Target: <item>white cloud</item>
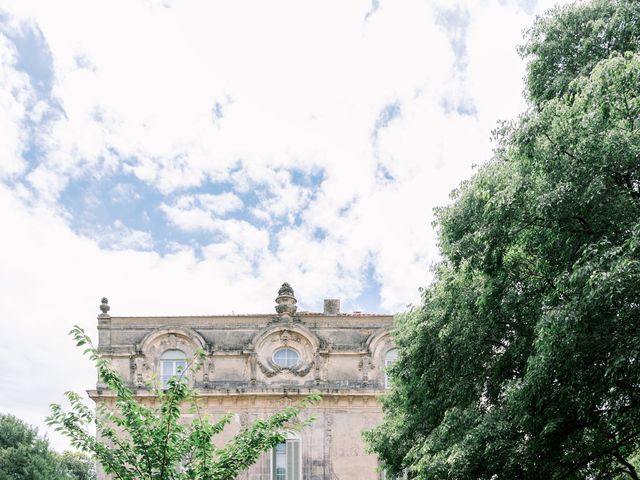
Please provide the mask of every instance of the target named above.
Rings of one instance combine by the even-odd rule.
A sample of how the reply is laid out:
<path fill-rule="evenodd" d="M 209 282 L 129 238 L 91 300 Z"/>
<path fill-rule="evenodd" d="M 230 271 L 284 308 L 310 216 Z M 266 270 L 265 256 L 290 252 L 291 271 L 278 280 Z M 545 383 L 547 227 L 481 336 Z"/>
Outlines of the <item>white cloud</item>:
<path fill-rule="evenodd" d="M 219 215 L 224 215 L 242 208 L 244 204 L 238 196 L 230 192 L 226 192 L 221 194 L 201 194 L 196 197 L 203 208 Z"/>
<path fill-rule="evenodd" d="M 7 37 L 0 31 L 0 112 L 0 132 L 2 132 L 2 140 L 0 144 L 0 177 L 10 177 L 19 174 L 24 170 L 26 163 L 23 159 L 22 155 L 27 139 L 27 133 L 23 126 L 28 118 L 28 112 L 35 100 L 32 94 L 27 75 L 15 70 L 16 56 L 15 50 Z"/>
<path fill-rule="evenodd" d="M 230 192 L 226 192 L 219 194 L 207 194 L 187 195 L 179 196 L 173 205 L 163 204 L 161 208 L 169 220 L 178 227 L 186 231 L 207 230 L 217 230 L 224 222 L 220 222 L 219 219 L 232 212 L 239 210 L 243 205 L 242 200 L 236 195 Z"/>
<path fill-rule="evenodd" d="M 132 200 L 137 200 L 141 198 L 141 194 L 137 192 L 134 186 L 130 184 L 124 183 L 119 183 L 114 186 L 111 191 L 114 202 L 119 203 L 124 203 L 129 202 Z"/>
<path fill-rule="evenodd" d="M 92 237 L 97 239 L 98 243 L 102 248 L 116 250 L 151 250 L 153 247 L 153 240 L 151 236 L 148 232 L 133 229 L 126 227 L 121 221 L 116 220 L 113 225 L 94 233 Z"/>

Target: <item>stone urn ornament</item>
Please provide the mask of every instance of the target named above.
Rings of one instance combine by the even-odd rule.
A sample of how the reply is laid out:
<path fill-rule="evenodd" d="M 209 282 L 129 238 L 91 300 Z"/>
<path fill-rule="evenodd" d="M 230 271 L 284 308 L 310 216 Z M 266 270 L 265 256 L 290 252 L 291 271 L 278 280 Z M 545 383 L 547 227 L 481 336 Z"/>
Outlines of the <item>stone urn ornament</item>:
<path fill-rule="evenodd" d="M 289 284 L 290 283 L 284 282 L 278 292 L 278 296 L 275 300 L 277 304 L 275 308 L 277 313 L 282 317 L 290 317 L 296 313 L 297 309 L 296 305 L 297 301 L 294 295 L 294 292 L 292 288 Z"/>

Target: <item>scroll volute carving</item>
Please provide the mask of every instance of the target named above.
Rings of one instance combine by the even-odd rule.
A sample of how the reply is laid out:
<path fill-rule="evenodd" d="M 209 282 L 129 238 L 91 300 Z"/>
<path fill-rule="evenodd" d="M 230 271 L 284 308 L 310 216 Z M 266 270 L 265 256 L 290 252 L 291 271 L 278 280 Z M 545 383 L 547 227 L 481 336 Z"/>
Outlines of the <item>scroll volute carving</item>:
<path fill-rule="evenodd" d="M 364 381 L 368 383 L 384 383 L 384 378 L 385 356 L 388 351 L 395 348 L 391 332 L 387 329 L 380 329 L 373 334 L 368 338 L 365 346 L 367 353 L 361 360 L 361 367 Z"/>

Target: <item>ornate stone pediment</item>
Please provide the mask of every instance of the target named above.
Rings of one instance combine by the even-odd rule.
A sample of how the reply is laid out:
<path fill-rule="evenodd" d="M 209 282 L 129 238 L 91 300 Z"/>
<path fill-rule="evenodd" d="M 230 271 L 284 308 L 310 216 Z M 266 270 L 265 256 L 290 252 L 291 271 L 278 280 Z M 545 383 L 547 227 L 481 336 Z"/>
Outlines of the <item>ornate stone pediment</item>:
<path fill-rule="evenodd" d="M 137 387 L 156 381 L 159 374 L 159 364 L 161 355 L 168 350 L 181 350 L 188 359 L 193 359 L 199 350 L 207 351 L 207 345 L 204 339 L 193 329 L 166 326 L 156 329 L 148 333 L 136 347 L 137 353 L 133 359 L 131 380 Z M 208 355 L 204 360 L 204 367 L 197 372 L 197 378 L 191 378 L 191 381 L 208 382 L 209 376 L 213 369 L 213 361 Z"/>
<path fill-rule="evenodd" d="M 256 357 L 256 363 L 262 373 L 270 378 L 280 374 L 291 374 L 298 377 L 305 377 L 310 373 L 315 364 L 315 360 L 319 345 L 319 341 L 315 335 L 304 326 L 296 324 L 282 324 L 270 326 L 254 337 L 253 346 Z M 296 363 L 288 367 L 277 365 L 273 360 L 274 353 L 283 348 L 293 349 L 299 357 Z"/>

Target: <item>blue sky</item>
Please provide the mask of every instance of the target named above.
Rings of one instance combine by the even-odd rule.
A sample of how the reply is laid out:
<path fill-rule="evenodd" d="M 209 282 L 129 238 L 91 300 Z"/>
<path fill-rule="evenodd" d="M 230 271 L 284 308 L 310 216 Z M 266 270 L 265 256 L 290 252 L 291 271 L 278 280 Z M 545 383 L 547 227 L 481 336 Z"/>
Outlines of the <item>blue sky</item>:
<path fill-rule="evenodd" d="M 499 120 L 513 118 L 526 107 L 521 95 L 524 64 L 515 51 L 532 19 L 553 5 L 552 0 L 405 1 L 225 2 L 161 0 L 61 1 L 6 0 L 0 7 L 0 205 L 4 232 L 0 237 L 0 322 L 0 363 L 10 366 L 1 370 L 0 411 L 10 411 L 41 427 L 50 402 L 60 400 L 63 390 L 83 390 L 95 382 L 92 368 L 71 347 L 65 332 L 76 322 L 94 333 L 100 297 L 109 296 L 113 315 L 179 315 L 271 312 L 279 284 L 290 281 L 304 310 L 321 311 L 323 298 L 342 298 L 343 311 L 398 312 L 419 301 L 418 287 L 428 285 L 438 255 L 432 208 L 448 203 L 448 193 L 491 155 L 490 132 Z M 64 447 L 64 441 L 52 433 L 53 445 Z"/>

